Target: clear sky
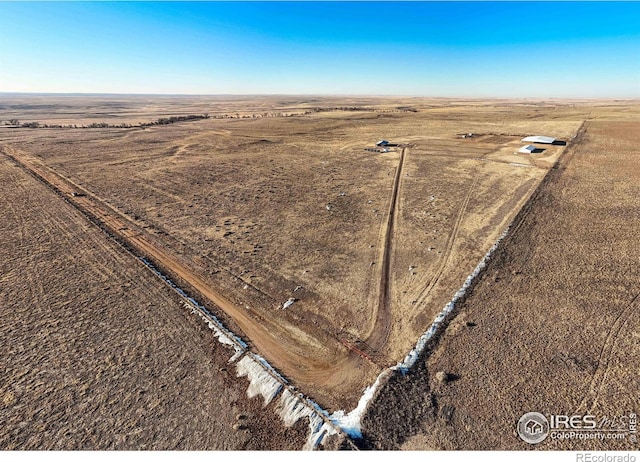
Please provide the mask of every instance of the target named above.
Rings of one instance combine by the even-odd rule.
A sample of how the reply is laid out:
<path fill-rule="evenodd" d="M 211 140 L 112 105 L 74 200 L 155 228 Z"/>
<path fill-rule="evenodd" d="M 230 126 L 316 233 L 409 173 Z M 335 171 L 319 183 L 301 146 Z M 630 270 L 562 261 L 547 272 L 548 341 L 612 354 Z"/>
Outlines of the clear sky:
<path fill-rule="evenodd" d="M 338 94 L 496 97 L 640 97 L 640 2 L 445 2 L 194 2 L 43 2 L 0 2 L 0 92 L 178 93 L 193 94 Z"/>

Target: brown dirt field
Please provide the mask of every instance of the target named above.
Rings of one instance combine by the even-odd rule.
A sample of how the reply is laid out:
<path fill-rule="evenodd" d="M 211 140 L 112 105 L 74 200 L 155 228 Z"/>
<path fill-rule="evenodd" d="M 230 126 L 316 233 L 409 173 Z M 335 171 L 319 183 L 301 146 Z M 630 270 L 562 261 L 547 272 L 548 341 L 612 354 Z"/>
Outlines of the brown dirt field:
<path fill-rule="evenodd" d="M 367 98 L 124 98 L 37 97 L 27 100 L 0 100 L 0 118 L 81 125 L 94 122 L 137 123 L 174 115 L 211 114 L 212 118 L 161 126 L 97 129 L 0 127 L 1 150 L 43 178 L 80 209 L 92 215 L 133 248 L 136 254 L 147 256 L 192 293 L 297 386 L 329 411 L 354 408 L 364 387 L 371 384 L 380 371 L 404 357 L 536 187 L 565 147 L 552 145 L 534 156 L 515 154 L 523 135 L 543 134 L 570 141 L 585 117 L 608 119 L 637 110 L 626 102 L 556 102 Z M 385 154 L 364 151 L 382 137 L 398 144 Z M 280 306 L 292 296 L 298 300 L 285 311 Z M 71 197 L 73 190 L 87 195 Z"/>
<path fill-rule="evenodd" d="M 296 117 L 213 119 L 141 129 L 9 129 L 5 149 L 33 165 L 41 162 L 120 215 L 116 228 L 127 228 L 128 238 L 153 242 L 154 248 L 170 250 L 172 262 L 180 261 L 192 277 L 156 253 L 155 261 L 223 310 L 229 322 L 280 370 L 329 409 L 353 408 L 364 386 L 372 382 L 378 373 L 404 355 L 450 297 L 546 171 L 533 166 L 525 156 L 519 157 L 530 169 L 486 157 L 505 148 L 512 152 L 520 137 L 548 127 L 545 122 L 509 122 L 505 116 L 487 114 L 489 103 L 473 103 L 445 116 L 428 112 L 397 112 L 388 102 L 371 100 L 366 111 L 327 110 Z M 363 150 L 383 135 L 398 143 L 410 143 L 403 172 L 398 172 L 399 148 L 380 156 Z M 466 116 L 465 131 L 496 133 L 495 117 L 502 117 L 507 136 L 492 135 L 481 142 L 457 138 L 462 116 Z M 205 112 L 200 99 L 190 108 L 178 109 L 182 100 L 161 102 L 146 116 L 164 115 L 171 102 L 177 114 Z M 569 138 L 579 123 L 570 118 L 554 123 L 553 136 Z M 395 176 L 399 181 L 392 236 L 385 238 Z M 308 109 L 308 101 L 287 105 L 277 100 L 270 114 L 285 109 L 293 114 Z M 221 101 L 219 111 L 232 111 L 245 104 L 244 115 L 258 103 Z M 389 274 L 387 300 L 379 310 L 383 274 Z M 293 295 L 300 300 L 286 311 L 277 309 Z M 386 241 L 390 243 L 387 273 L 383 265 Z M 128 112 L 149 110 L 134 100 Z M 331 109 L 331 99 L 320 104 Z"/>
<path fill-rule="evenodd" d="M 583 138 L 549 175 L 539 192 L 517 220 L 517 226 L 490 263 L 473 290 L 460 305 L 444 333 L 411 375 L 393 378 L 381 392 L 364 421 L 369 445 L 389 449 L 418 449 L 603 450 L 638 449 L 638 443 L 626 440 L 561 440 L 550 437 L 535 446 L 519 440 L 515 424 L 524 413 L 534 411 L 546 414 L 591 414 L 600 419 L 626 416 L 640 409 L 638 365 L 639 347 L 640 216 L 636 199 L 640 196 L 640 175 L 636 135 L 640 130 L 638 121 L 588 121 Z M 449 373 L 450 381 L 440 384 L 435 376 L 440 370 Z"/>
<path fill-rule="evenodd" d="M 122 239 L 135 254 L 153 262 L 174 280 L 179 282 L 211 302 L 229 316 L 247 336 L 259 351 L 268 351 L 271 357 L 277 359 L 278 363 L 284 365 L 283 372 L 303 380 L 323 385 L 341 382 L 348 384 L 351 379 L 361 383 L 363 379 L 355 374 L 345 375 L 340 372 L 344 367 L 342 363 L 332 364 L 316 359 L 317 352 L 327 355 L 324 345 L 314 339 L 310 339 L 311 345 L 305 345 L 308 337 L 294 326 L 273 323 L 271 319 L 260 317 L 258 313 L 250 315 L 242 306 L 238 306 L 210 287 L 206 279 L 192 270 L 178 257 L 147 237 L 143 231 L 98 198 L 26 156 L 17 156 L 9 149 L 5 152 L 14 160 L 61 193 L 67 200 L 106 228 L 110 234 Z M 357 362 L 362 359 L 353 354 L 349 359 Z M 337 369 L 339 376 L 332 375 Z M 82 191 L 80 196 L 72 195 Z"/>
<path fill-rule="evenodd" d="M 0 160 L 0 217 L 0 355 L 3 359 L 0 374 L 0 449 L 191 449 L 300 449 L 307 435 L 304 423 L 285 430 L 271 407 L 263 408 L 261 400 L 246 398 L 246 382 L 235 378 L 235 368 L 226 365 L 232 353 L 214 339 L 209 329 L 181 306 L 177 296 L 149 271 L 68 204 L 3 156 Z M 231 428 L 241 413 L 248 430 L 235 431 Z"/>

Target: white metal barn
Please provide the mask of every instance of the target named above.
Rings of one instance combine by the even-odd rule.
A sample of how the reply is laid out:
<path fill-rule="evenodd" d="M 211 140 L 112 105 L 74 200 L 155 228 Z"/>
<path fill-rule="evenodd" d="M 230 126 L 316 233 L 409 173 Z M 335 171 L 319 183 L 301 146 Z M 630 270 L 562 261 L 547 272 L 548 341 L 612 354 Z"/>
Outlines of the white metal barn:
<path fill-rule="evenodd" d="M 529 154 L 533 153 L 537 149 L 535 146 L 531 145 L 526 145 L 519 149 L 518 153 Z"/>
<path fill-rule="evenodd" d="M 556 141 L 556 139 L 551 137 L 543 136 L 535 135 L 537 136 L 530 136 L 526 137 L 521 140 L 523 142 L 531 143 L 552 144 Z"/>

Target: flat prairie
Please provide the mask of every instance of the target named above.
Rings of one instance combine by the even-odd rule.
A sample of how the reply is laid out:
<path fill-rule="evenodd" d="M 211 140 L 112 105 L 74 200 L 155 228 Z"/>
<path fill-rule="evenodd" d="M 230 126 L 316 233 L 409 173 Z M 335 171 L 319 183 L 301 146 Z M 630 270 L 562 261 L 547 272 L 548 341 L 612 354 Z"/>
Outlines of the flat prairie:
<path fill-rule="evenodd" d="M 192 449 L 238 450 L 243 449 L 300 449 L 306 436 L 304 427 L 284 428 L 271 407 L 264 410 L 260 401 L 246 399 L 246 384 L 236 378 L 233 369 L 226 364 L 230 353 L 212 337 L 208 328 L 181 306 L 179 298 L 143 265 L 105 235 L 74 208 L 4 156 L 0 160 L 0 182 L 2 189 L 0 232 L 0 350 L 3 364 L 0 372 L 0 448 L 7 450 L 145 449 L 149 450 Z M 245 426 L 239 431 L 232 430 L 234 423 Z"/>
<path fill-rule="evenodd" d="M 638 211 L 640 180 L 636 134 L 640 128 L 637 120 L 587 121 L 583 132 L 518 217 L 513 230 L 466 299 L 456 308 L 456 314 L 434 348 L 430 349 L 411 376 L 394 379 L 380 394 L 366 419 L 371 446 L 388 449 L 461 449 L 626 450 L 639 448 L 628 431 L 632 414 L 638 414 L 640 382 L 638 374 L 639 347 L 640 215 Z M 568 431 L 551 432 L 543 442 L 533 446 L 519 439 L 515 425 L 523 414 L 533 411 L 547 415 L 594 416 L 604 438 L 562 439 Z M 617 430 L 623 430 L 622 439 L 615 439 Z M 402 413 L 390 413 L 389 409 L 403 409 Z"/>
<path fill-rule="evenodd" d="M 67 221 L 57 207 L 91 211 L 138 256 L 146 256 L 217 315 L 294 384 L 328 410 L 354 409 L 365 386 L 370 385 L 381 371 L 402 359 L 532 194 L 573 141 L 584 120 L 629 117 L 638 112 L 634 103 L 609 101 L 452 100 L 415 98 L 243 97 L 26 97 L 9 95 L 0 99 L 0 119 L 37 122 L 38 128 L 0 123 L 0 147 L 7 170 L 34 173 L 60 194 L 49 191 L 49 206 L 24 213 L 46 228 L 49 220 Z M 115 249 L 109 239 L 86 219 L 82 227 L 70 226 L 60 232 L 59 252 L 90 230 Z M 568 144 L 543 145 L 537 154 L 518 154 L 522 137 L 540 134 L 554 137 Z M 123 250 L 120 265 L 107 265 L 116 278 L 141 265 Z M 10 180 L 3 182 L 3 206 L 8 209 L 21 200 Z M 45 268 L 73 286 L 67 275 L 81 272 L 71 263 L 61 272 Z M 81 286 L 104 296 L 102 284 L 87 277 Z M 155 301 L 163 317 L 180 310 L 166 301 Z M 145 304 L 164 290 L 149 288 L 139 299 Z M 19 275 L 30 265 L 23 257 L 12 259 Z M 163 344 L 161 350 L 177 354 L 183 351 L 179 344 Z M 116 355 L 134 364 L 139 360 L 129 350 Z M 147 325 L 137 315 L 129 328 L 141 329 Z M 59 303 L 70 303 L 68 295 L 50 296 Z M 16 220 L 7 214 L 2 224 L 10 229 Z M 155 120 L 198 116 L 163 124 Z M 104 267 L 85 261 L 100 276 Z M 186 341 L 204 342 L 185 331 Z M 20 284 L 39 285 L 37 276 Z M 128 306 L 124 300 L 112 302 L 123 310 Z M 67 336 L 72 339 L 78 329 L 68 328 Z M 389 140 L 389 146 L 375 146 L 379 140 Z M 94 260 L 102 251 L 93 244 Z M 3 251 L 13 253 L 11 240 Z"/>

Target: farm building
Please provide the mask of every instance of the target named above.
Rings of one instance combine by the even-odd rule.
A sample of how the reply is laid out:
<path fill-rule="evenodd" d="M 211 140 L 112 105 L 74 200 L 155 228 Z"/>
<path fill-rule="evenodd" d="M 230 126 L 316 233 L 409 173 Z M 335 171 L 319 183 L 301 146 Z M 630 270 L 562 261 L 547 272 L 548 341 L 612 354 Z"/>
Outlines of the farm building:
<path fill-rule="evenodd" d="M 531 145 L 527 145 L 522 147 L 517 151 L 520 153 L 526 154 L 530 154 L 536 151 L 537 148 L 535 146 Z"/>
<path fill-rule="evenodd" d="M 556 140 L 555 138 L 544 136 L 529 136 L 524 138 L 520 141 L 524 142 L 533 143 L 549 144 L 553 144 Z"/>

